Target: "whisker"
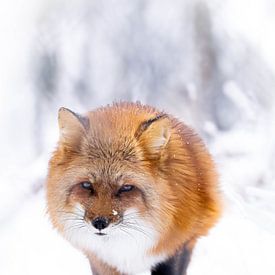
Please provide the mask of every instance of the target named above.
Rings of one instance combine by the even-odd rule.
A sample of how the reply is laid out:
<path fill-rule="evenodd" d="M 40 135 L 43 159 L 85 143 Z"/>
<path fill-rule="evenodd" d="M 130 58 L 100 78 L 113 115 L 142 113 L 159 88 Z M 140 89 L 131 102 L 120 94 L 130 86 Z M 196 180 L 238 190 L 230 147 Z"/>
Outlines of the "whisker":
<path fill-rule="evenodd" d="M 136 240 L 132 234 L 129 233 L 131 232 L 129 232 L 122 227 L 119 228 L 119 229 L 128 235 L 135 240 Z"/>
<path fill-rule="evenodd" d="M 135 218 L 140 214 L 139 211 L 136 211 L 136 212 L 125 214 L 124 214 L 123 218 Z"/>
<path fill-rule="evenodd" d="M 75 224 L 70 226 L 66 228 L 65 227 L 65 231 L 70 231 L 80 229 L 86 227 L 86 225 L 82 223 L 83 224 Z"/>
<path fill-rule="evenodd" d="M 149 235 L 147 231 L 146 233 L 145 229 L 144 231 L 141 226 L 136 226 L 132 224 L 128 223 L 128 224 L 123 223 L 125 224 L 121 224 L 121 226 L 125 228 L 129 228 L 141 233 L 147 237 L 150 238 L 153 236 L 151 235 Z"/>
<path fill-rule="evenodd" d="M 68 211 L 59 211 L 61 210 L 57 211 L 58 213 L 67 214 L 80 217 L 82 216 L 80 214 Z"/>
<path fill-rule="evenodd" d="M 61 218 L 62 221 L 84 221 L 84 218 L 76 218 L 64 217 L 66 218 Z"/>

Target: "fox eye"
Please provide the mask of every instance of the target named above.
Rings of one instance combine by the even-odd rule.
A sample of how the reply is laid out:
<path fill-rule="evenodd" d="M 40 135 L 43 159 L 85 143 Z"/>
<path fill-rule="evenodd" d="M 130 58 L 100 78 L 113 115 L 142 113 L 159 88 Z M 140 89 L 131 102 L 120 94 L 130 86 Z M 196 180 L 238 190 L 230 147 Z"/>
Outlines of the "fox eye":
<path fill-rule="evenodd" d="M 135 187 L 132 185 L 124 185 L 119 189 L 117 194 L 120 195 L 122 193 L 128 192 L 132 191 Z"/>
<path fill-rule="evenodd" d="M 82 182 L 80 184 L 82 188 L 90 191 L 94 191 L 94 190 L 91 183 L 92 182 L 86 181 Z"/>

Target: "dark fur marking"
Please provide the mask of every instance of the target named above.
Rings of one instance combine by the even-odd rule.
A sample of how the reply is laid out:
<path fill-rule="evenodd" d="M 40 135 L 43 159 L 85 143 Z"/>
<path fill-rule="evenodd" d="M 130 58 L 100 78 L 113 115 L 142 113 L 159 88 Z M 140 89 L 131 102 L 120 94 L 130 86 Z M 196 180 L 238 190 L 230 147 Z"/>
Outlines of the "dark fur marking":
<path fill-rule="evenodd" d="M 89 130 L 90 125 L 89 122 L 89 118 L 81 115 L 70 110 L 70 109 L 63 107 L 59 109 L 61 110 L 65 110 L 69 112 L 75 116 L 83 126 L 86 131 Z"/>
<path fill-rule="evenodd" d="M 167 117 L 167 115 L 162 113 L 158 115 L 157 116 L 146 121 L 142 122 L 135 133 L 135 138 L 138 139 L 145 130 L 147 130 L 150 125 L 156 121 L 161 119 Z"/>
<path fill-rule="evenodd" d="M 170 258 L 168 260 L 157 265 L 151 272 L 152 275 L 186 275 L 186 271 L 189 263 L 190 261 L 192 251 L 190 251 L 185 245 L 181 250 L 177 252 L 177 254 Z"/>

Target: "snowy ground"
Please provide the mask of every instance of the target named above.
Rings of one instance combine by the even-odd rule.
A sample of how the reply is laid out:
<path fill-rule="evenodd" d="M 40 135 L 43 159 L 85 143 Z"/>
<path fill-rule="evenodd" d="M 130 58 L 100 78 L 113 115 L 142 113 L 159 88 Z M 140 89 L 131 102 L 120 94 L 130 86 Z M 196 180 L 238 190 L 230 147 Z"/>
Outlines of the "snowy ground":
<path fill-rule="evenodd" d="M 43 185 L 47 170 L 47 163 L 58 136 L 56 118 L 57 108 L 64 105 L 79 111 L 117 99 L 139 100 L 159 106 L 187 121 L 202 133 L 218 166 L 221 186 L 225 196 L 225 211 L 222 219 L 207 237 L 202 238 L 195 249 L 188 275 L 275 275 L 275 94 L 274 39 L 275 19 L 275 5 L 273 0 L 252 0 L 205 1 L 210 6 L 196 6 L 199 19 L 209 11 L 212 22 L 209 26 L 213 33 L 202 32 L 200 38 L 206 36 L 212 44 L 208 47 L 197 41 L 194 32 L 193 3 L 203 3 L 204 1 L 174 1 L 174 6 L 167 0 L 160 1 L 148 0 L 149 6 L 143 5 L 136 1 L 119 1 L 80 1 L 54 1 L 34 0 L 27 1 L 0 2 L 0 176 L 0 275 L 60 275 L 91 274 L 89 266 L 84 256 L 61 238 L 52 228 L 47 218 Z M 52 93 L 45 93 L 53 86 L 34 85 L 33 77 L 38 67 L 46 74 L 51 72 L 33 65 L 43 61 L 50 67 L 57 55 L 59 71 L 55 79 L 57 83 Z M 205 63 L 204 55 L 208 50 L 210 58 L 215 53 L 210 80 L 205 80 L 201 66 Z M 209 114 L 215 106 L 213 102 L 221 94 L 218 124 Z M 209 102 L 200 89 L 207 85 L 213 90 Z M 86 98 L 85 91 L 86 85 L 93 92 Z M 72 86 L 82 91 L 81 96 L 76 95 Z M 92 64 L 89 74 L 83 68 Z M 219 123 L 228 128 L 219 129 Z M 91 63 L 87 65 L 85 58 L 90 59 Z M 151 93 L 152 86 L 157 93 Z M 204 109 L 206 103 L 212 106 Z M 57 12 L 52 12 L 56 4 Z M 122 91 L 118 96 L 116 90 Z"/>

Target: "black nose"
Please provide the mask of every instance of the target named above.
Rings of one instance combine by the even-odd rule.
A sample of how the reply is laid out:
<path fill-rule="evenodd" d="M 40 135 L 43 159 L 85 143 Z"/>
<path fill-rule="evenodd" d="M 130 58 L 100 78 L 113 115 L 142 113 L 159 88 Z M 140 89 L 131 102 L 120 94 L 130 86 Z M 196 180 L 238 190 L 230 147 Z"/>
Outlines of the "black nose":
<path fill-rule="evenodd" d="M 101 230 L 107 227 L 109 223 L 109 220 L 107 218 L 103 217 L 99 217 L 95 218 L 92 222 L 92 224 L 96 229 Z"/>

